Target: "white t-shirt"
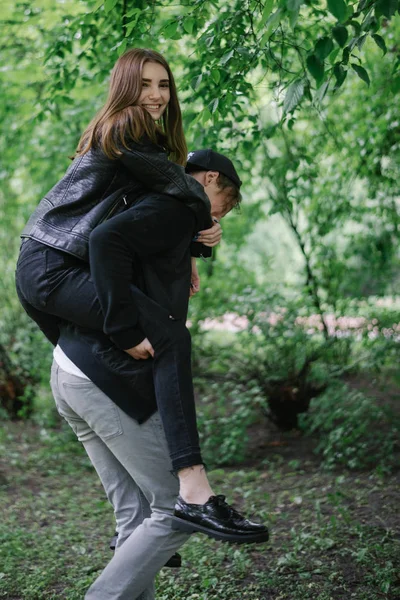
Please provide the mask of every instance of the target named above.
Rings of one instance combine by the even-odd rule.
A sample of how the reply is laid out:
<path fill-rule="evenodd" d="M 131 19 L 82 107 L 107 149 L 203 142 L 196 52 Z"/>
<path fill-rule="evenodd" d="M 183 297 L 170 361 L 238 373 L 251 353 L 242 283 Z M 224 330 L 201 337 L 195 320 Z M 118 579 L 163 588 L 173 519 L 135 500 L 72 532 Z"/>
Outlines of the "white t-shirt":
<path fill-rule="evenodd" d="M 68 358 L 58 344 L 53 351 L 53 357 L 58 366 L 62 369 L 69 374 L 88 380 L 90 379 Z"/>

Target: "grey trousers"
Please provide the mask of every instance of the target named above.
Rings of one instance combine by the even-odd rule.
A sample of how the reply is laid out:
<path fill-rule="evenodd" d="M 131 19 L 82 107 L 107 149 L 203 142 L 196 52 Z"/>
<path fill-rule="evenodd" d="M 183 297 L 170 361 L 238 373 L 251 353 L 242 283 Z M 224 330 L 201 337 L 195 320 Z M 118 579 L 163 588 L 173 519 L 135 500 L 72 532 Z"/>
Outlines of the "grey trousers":
<path fill-rule="evenodd" d="M 171 473 L 172 466 L 163 429 L 158 413 L 141 425 L 122 411 L 90 381 L 67 373 L 53 361 L 51 377 L 51 386 L 58 412 L 69 424 L 83 445 L 100 478 L 108 498 L 114 509 L 119 535 L 115 555 L 86 593 L 84 600 L 155 600 L 154 579 L 157 573 L 189 536 L 183 533 L 172 530 L 169 516 L 172 512 L 179 487 L 177 477 Z"/>

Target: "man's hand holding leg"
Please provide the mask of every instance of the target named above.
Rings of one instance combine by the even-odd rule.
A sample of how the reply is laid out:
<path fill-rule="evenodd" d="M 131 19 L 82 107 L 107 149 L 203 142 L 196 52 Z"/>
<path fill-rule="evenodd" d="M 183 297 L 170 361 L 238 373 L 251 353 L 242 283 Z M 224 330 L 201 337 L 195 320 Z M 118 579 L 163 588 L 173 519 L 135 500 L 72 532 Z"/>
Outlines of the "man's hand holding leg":
<path fill-rule="evenodd" d="M 136 360 L 145 360 L 151 357 L 154 357 L 154 350 L 149 340 L 146 337 L 141 343 L 134 347 L 125 350 L 126 354 L 127 353 Z"/>

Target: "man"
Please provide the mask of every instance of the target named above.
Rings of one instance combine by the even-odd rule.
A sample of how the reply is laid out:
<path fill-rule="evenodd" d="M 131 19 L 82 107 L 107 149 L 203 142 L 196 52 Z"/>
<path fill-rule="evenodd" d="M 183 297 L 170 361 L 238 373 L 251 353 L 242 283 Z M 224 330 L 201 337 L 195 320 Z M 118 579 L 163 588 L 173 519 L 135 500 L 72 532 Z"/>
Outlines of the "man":
<path fill-rule="evenodd" d="M 114 508 L 119 535 L 115 555 L 85 595 L 86 600 L 125 599 L 154 600 L 154 576 L 187 539 L 189 534 L 171 529 L 175 503 L 178 492 L 178 480 L 172 472 L 167 443 L 155 401 L 151 370 L 151 360 L 135 361 L 116 347 L 101 333 L 64 326 L 54 354 L 51 383 L 58 410 L 71 426 L 84 446 L 102 482 L 108 497 Z M 165 310 L 172 311 L 171 328 L 177 319 L 186 319 L 191 265 L 190 254 L 190 237 L 183 233 L 180 242 L 159 254 L 145 253 L 135 262 L 134 277 L 154 302 L 153 311 L 148 320 L 157 319 L 159 310 L 165 320 Z M 219 220 L 240 201 L 240 181 L 230 160 L 210 150 L 190 153 L 187 170 L 203 185 L 210 199 L 212 215 Z M 153 348 L 148 339 L 140 342 L 143 359 L 152 356 Z M 245 522 L 240 514 L 230 511 L 228 519 Z M 142 291 L 136 290 L 135 301 L 140 305 Z M 226 510 L 223 498 L 219 498 L 222 511 Z M 106 252 L 100 257 L 106 262 L 108 257 Z M 165 222 L 164 227 L 174 227 L 171 223 Z M 264 540 L 269 537 L 264 527 Z M 108 234 L 105 228 L 101 234 Z"/>

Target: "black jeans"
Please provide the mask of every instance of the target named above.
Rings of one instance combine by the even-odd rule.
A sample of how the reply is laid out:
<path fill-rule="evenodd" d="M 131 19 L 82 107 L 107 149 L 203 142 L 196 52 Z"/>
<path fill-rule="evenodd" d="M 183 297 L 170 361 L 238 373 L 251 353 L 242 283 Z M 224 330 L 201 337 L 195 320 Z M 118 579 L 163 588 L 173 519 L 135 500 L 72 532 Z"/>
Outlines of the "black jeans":
<path fill-rule="evenodd" d="M 154 348 L 153 371 L 156 398 L 168 445 L 174 471 L 198 464 L 202 464 L 197 427 L 191 368 L 191 343 L 190 334 L 183 321 L 172 319 L 167 310 L 148 297 L 137 287 L 132 284 L 131 288 L 139 313 L 139 325 Z M 16 271 L 16 286 L 19 299 L 26 312 L 39 326 L 49 340 L 56 346 L 59 335 L 59 322 L 63 320 L 87 328 L 102 331 L 104 319 L 87 264 L 63 252 L 29 239 L 22 244 Z"/>

